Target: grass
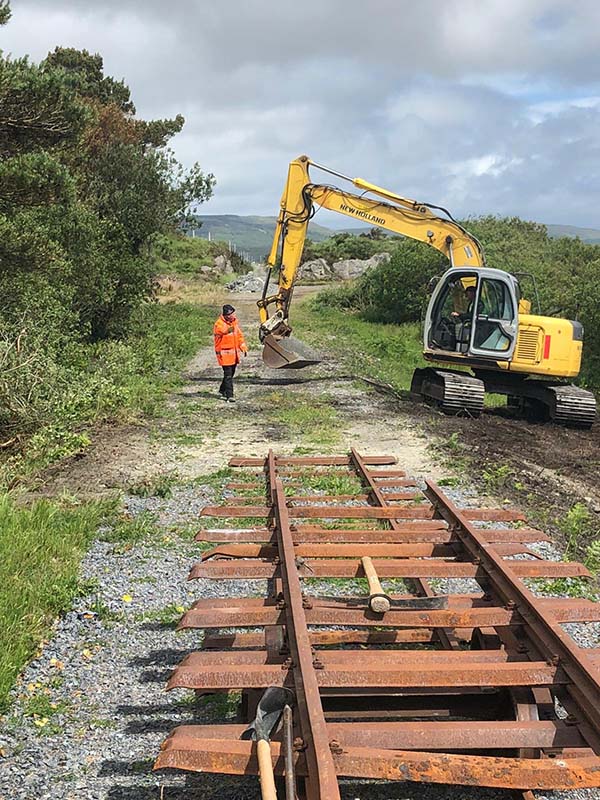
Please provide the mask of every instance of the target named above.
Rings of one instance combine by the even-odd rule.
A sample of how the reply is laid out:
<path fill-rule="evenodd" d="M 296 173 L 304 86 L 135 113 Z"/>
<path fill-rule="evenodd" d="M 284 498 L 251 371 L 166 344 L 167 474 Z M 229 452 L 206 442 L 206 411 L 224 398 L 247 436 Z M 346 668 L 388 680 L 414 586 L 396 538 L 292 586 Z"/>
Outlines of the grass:
<path fill-rule="evenodd" d="M 341 422 L 335 409 L 332 405 L 332 398 L 324 394 L 318 397 L 299 392 L 285 391 L 275 391 L 266 395 L 264 403 L 269 419 L 273 422 L 285 428 L 287 435 L 291 437 L 302 437 L 305 443 L 323 446 L 333 445 L 339 443 Z"/>
<path fill-rule="evenodd" d="M 316 472 L 301 479 L 301 485 L 303 490 L 310 490 L 321 491 L 327 494 L 333 495 L 346 494 L 359 494 L 365 490 L 359 479 L 355 476 L 349 473 L 342 473 L 338 474 L 332 473 L 320 475 Z M 293 490 L 297 494 L 301 492 Z"/>
<path fill-rule="evenodd" d="M 163 534 L 156 524 L 156 518 L 154 514 L 146 511 L 132 517 L 125 514 L 120 515 L 110 527 L 106 527 L 100 534 L 100 538 L 104 541 L 121 545 L 134 545 L 146 540 L 159 538 Z"/>
<path fill-rule="evenodd" d="M 182 616 L 186 609 L 182 606 L 174 604 L 169 604 L 166 607 L 136 615 L 135 620 L 141 622 L 156 622 L 166 627 L 174 628 Z"/>
<path fill-rule="evenodd" d="M 203 343 L 209 344 L 215 308 L 194 304 L 168 305 L 148 305 L 141 312 L 135 332 L 121 342 L 106 342 L 79 350 L 79 363 L 72 368 L 64 397 L 58 398 L 51 418 L 27 441 L 27 447 L 6 456 L 0 466 L 0 486 L 8 487 L 34 478 L 37 473 L 50 463 L 85 449 L 93 437 L 92 430 L 98 423 L 112 421 L 129 423 L 161 414 L 168 392 L 182 383 L 181 369 Z M 145 514 L 132 518 L 116 516 L 116 501 L 78 503 L 72 500 L 34 502 L 29 508 L 19 507 L 11 493 L 0 494 L 0 712 L 8 707 L 10 689 L 24 664 L 35 655 L 39 643 L 46 636 L 55 617 L 69 609 L 76 596 L 88 593 L 78 583 L 78 564 L 101 526 L 101 538 L 125 550 L 141 541 L 160 538 L 153 516 Z M 138 495 L 168 496 L 175 482 L 175 476 L 165 474 L 131 488 Z M 108 611 L 99 605 L 95 610 L 103 618 Z"/>
<path fill-rule="evenodd" d="M 19 507 L 10 495 L 4 493 L 0 498 L 0 711 L 6 709 L 9 691 L 22 667 L 35 653 L 39 643 L 48 632 L 53 619 L 70 608 L 74 597 L 82 593 L 78 580 L 79 562 L 101 524 L 114 514 L 115 504 L 111 502 L 91 502 L 81 505 L 39 501 L 27 508 Z"/>
<path fill-rule="evenodd" d="M 333 352 L 358 376 L 387 384 L 397 392 L 409 392 L 414 369 L 437 365 L 423 359 L 422 327 L 419 323 L 385 324 L 364 320 L 355 312 L 328 307 L 309 297 L 295 303 L 293 313 L 294 335 L 318 350 Z M 506 397 L 495 394 L 486 394 L 485 407 L 495 407 L 506 404 Z"/>
<path fill-rule="evenodd" d="M 421 353 L 420 326 L 416 324 L 397 325 L 368 322 L 361 319 L 355 314 L 330 308 L 325 311 L 310 300 L 296 302 L 293 312 L 294 335 L 303 340 L 316 349 L 333 352 L 357 375 L 389 383 L 392 388 L 398 391 L 407 391 L 410 387 L 414 368 L 426 366 Z"/>

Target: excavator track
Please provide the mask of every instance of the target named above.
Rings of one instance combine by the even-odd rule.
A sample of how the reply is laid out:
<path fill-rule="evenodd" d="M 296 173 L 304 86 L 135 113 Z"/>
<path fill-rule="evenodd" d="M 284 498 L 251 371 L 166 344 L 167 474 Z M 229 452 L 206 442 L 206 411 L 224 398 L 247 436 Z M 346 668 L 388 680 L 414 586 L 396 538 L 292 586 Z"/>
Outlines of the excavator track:
<path fill-rule="evenodd" d="M 445 413 L 454 415 L 462 413 L 467 413 L 475 417 L 479 416 L 483 408 L 485 389 L 483 381 L 465 372 L 427 368 L 415 370 L 412 381 L 411 394 L 421 397 L 427 401 L 436 403 Z"/>
<path fill-rule="evenodd" d="M 558 385 L 546 387 L 552 401 L 549 410 L 551 419 L 560 424 L 585 428 L 591 427 L 596 417 L 596 400 L 592 393 L 579 387 L 571 385 Z"/>
<path fill-rule="evenodd" d="M 541 421 L 549 420 L 558 424 L 571 427 L 590 428 L 596 419 L 596 399 L 591 392 L 571 384 L 552 383 L 541 380 L 523 378 L 514 374 L 501 374 L 489 371 L 477 371 L 475 375 L 483 381 L 487 392 L 503 394 L 508 396 L 510 405 L 521 406 L 524 416 L 532 417 Z"/>

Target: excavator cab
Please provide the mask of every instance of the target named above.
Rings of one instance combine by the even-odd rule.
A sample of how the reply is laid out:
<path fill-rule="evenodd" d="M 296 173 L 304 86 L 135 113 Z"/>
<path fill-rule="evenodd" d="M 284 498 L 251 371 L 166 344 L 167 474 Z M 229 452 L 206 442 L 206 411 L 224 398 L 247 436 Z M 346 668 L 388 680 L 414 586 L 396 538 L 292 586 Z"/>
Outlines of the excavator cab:
<path fill-rule="evenodd" d="M 470 356 L 496 361 L 509 361 L 513 355 L 517 338 L 518 320 L 518 284 L 511 275 L 499 270 L 481 268 L 476 271 L 468 268 L 452 268 L 440 279 L 433 292 L 428 308 L 425 326 L 425 344 L 427 355 L 442 357 L 458 362 Z"/>

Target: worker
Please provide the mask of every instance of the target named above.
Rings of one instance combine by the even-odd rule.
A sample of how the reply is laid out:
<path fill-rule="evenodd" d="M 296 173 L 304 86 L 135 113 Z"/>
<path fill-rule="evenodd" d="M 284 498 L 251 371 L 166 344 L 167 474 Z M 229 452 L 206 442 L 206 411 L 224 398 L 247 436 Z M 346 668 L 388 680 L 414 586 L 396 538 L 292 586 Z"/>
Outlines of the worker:
<path fill-rule="evenodd" d="M 229 304 L 225 304 L 222 309 L 222 313 L 214 323 L 214 344 L 217 360 L 223 371 L 223 378 L 219 390 L 219 394 L 224 401 L 234 402 L 233 378 L 243 352 L 244 358 L 247 354 L 247 348 L 244 337 L 236 316 L 234 307 Z"/>
<path fill-rule="evenodd" d="M 476 294 L 476 286 L 468 286 L 465 290 L 465 294 L 467 305 L 466 311 L 462 312 L 454 311 L 451 312 L 451 317 L 459 321 L 466 323 L 472 320 L 474 305 Z"/>

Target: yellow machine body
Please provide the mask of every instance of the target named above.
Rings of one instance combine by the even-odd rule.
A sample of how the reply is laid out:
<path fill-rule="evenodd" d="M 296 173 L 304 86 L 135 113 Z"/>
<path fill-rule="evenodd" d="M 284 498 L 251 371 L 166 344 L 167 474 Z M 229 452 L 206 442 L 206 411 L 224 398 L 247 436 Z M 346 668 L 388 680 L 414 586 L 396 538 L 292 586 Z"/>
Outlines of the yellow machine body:
<path fill-rule="evenodd" d="M 365 194 L 357 194 L 332 185 L 312 183 L 309 173 L 310 158 L 301 156 L 290 163 L 285 187 L 282 195 L 276 229 L 268 261 L 269 270 L 279 267 L 277 293 L 269 296 L 267 292 L 268 280 L 262 298 L 258 302 L 262 339 L 269 337 L 275 346 L 281 347 L 291 332 L 288 316 L 295 279 L 300 265 L 309 223 L 316 205 L 397 234 L 421 241 L 446 255 L 453 270 L 470 270 L 472 274 L 462 279 L 463 288 L 477 283 L 479 271 L 486 270 L 483 251 L 477 239 L 453 220 L 444 218 L 435 213 L 432 206 L 409 199 L 359 178 L 349 178 L 319 165 L 312 164 L 348 181 Z M 425 339 L 424 357 L 429 361 L 550 378 L 573 378 L 579 374 L 582 354 L 582 330 L 579 324 L 568 320 L 531 314 L 531 302 L 517 296 L 516 337 L 510 358 L 480 357 L 429 346 Z M 273 366 L 283 366 L 282 358 L 273 359 Z M 314 362 L 299 358 L 297 363 L 302 366 Z M 506 278 L 516 282 L 509 273 L 502 273 Z M 276 312 L 270 317 L 269 310 L 273 305 Z M 431 306 L 426 325 L 430 319 Z"/>

